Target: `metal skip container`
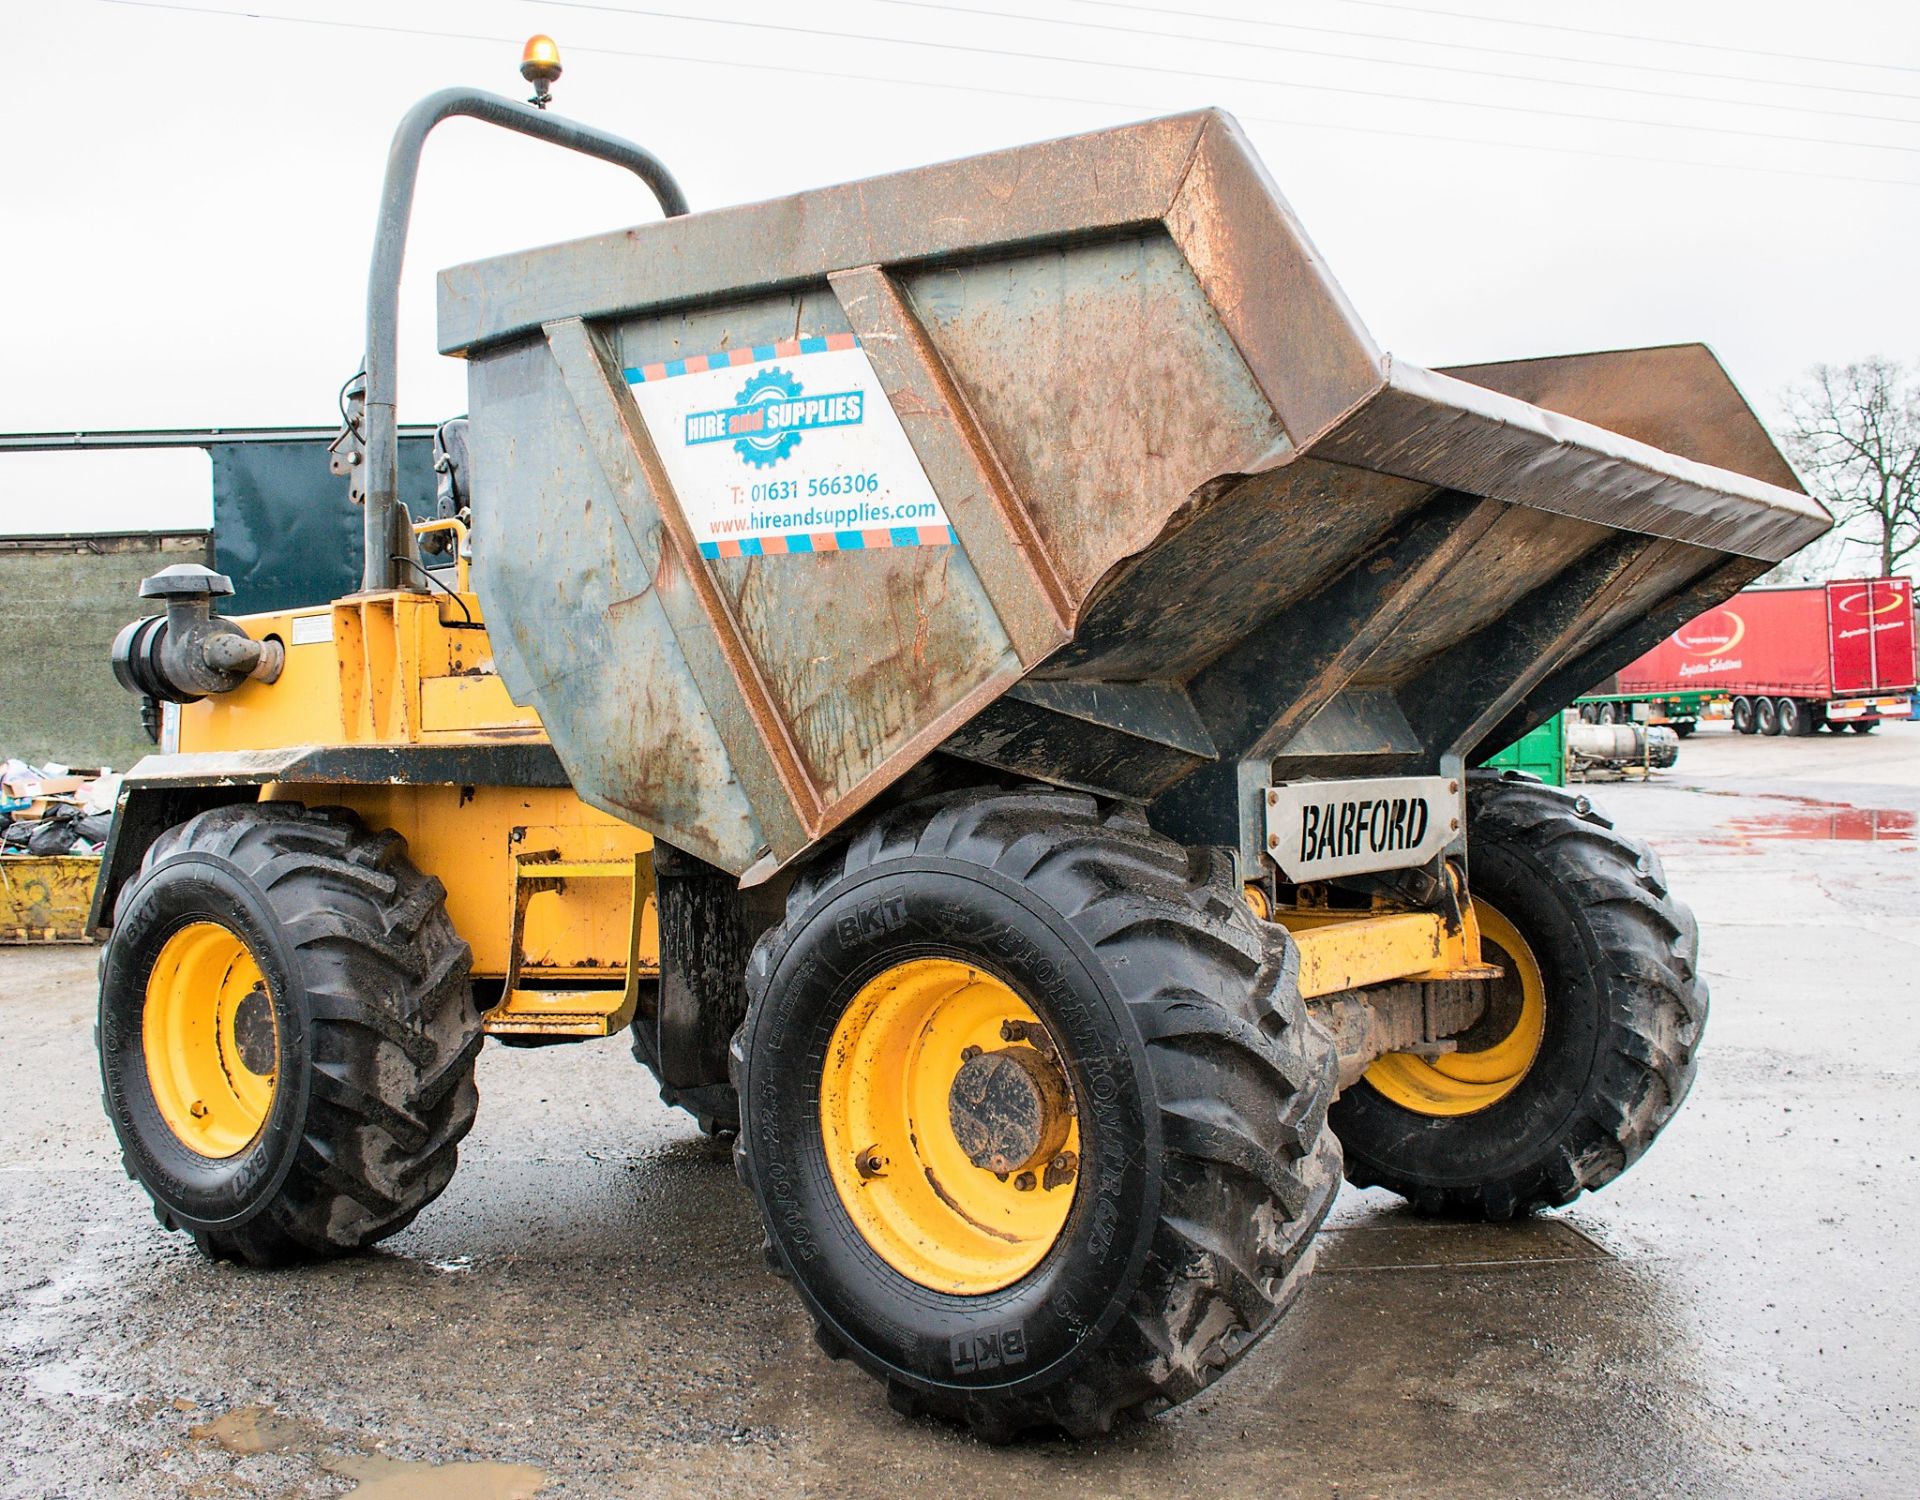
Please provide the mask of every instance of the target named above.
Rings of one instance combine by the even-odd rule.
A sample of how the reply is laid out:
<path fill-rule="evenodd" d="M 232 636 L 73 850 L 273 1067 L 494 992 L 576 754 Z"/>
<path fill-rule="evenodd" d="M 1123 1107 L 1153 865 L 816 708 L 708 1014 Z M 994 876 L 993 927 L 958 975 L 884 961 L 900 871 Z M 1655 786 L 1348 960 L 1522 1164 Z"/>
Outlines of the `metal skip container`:
<path fill-rule="evenodd" d="M 1498 748 L 1828 527 L 1708 351 L 1698 347 L 1477 369 L 1476 383 L 1395 360 L 1375 346 L 1234 121 L 1209 110 L 640 227 L 444 271 L 438 287 L 442 349 L 469 359 L 477 582 L 500 672 L 516 700 L 535 706 L 583 797 L 750 881 L 795 858 L 901 779 L 959 760 L 1139 802 L 1174 836 L 1259 853 L 1258 789 L 1291 779 L 1442 773 Z"/>

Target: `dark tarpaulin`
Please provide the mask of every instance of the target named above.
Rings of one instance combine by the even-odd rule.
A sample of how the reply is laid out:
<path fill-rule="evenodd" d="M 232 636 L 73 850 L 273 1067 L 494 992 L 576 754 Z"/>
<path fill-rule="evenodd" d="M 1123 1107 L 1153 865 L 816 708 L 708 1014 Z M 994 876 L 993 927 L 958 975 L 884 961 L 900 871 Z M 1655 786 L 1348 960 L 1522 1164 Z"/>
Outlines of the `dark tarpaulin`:
<path fill-rule="evenodd" d="M 361 577 L 363 547 L 360 509 L 348 499 L 346 481 L 330 473 L 325 441 L 285 443 L 210 443 L 214 506 L 212 566 L 233 578 L 237 595 L 220 605 L 224 614 L 256 613 L 319 604 L 356 591 Z M 430 436 L 401 436 L 399 448 L 400 495 L 416 521 L 432 517 L 435 493 Z"/>

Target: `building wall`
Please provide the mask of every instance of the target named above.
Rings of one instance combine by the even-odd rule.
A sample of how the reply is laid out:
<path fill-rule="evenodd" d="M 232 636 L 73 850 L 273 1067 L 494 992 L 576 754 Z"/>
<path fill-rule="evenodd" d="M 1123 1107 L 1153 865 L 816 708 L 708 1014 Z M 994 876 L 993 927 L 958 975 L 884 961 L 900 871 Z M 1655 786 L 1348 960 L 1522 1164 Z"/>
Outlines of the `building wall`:
<path fill-rule="evenodd" d="M 0 538 L 0 757 L 14 756 L 38 765 L 52 759 L 72 766 L 125 768 L 153 748 L 140 723 L 138 700 L 118 686 L 110 667 L 110 646 L 119 629 L 138 614 L 154 612 L 150 602 L 138 599 L 138 584 L 145 577 L 177 562 L 207 562 L 208 544 L 205 533 L 146 533 L 142 534 Z"/>

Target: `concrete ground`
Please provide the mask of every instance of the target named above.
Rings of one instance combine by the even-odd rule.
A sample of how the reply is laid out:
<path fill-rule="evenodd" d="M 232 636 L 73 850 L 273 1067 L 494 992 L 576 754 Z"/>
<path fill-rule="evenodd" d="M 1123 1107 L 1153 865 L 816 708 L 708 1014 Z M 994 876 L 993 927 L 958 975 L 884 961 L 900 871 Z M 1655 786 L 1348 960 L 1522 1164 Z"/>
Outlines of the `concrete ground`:
<path fill-rule="evenodd" d="M 90 1054 L 91 950 L 0 950 L 0 1099 L 0 1496 L 488 1496 L 1095 1496 L 1912 1496 L 1920 1444 L 1920 1324 L 1911 1307 L 1920 1260 L 1920 727 L 1802 741 L 1740 739 L 1707 725 L 1657 782 L 1584 789 L 1627 829 L 1653 840 L 1700 919 L 1715 1005 L 1699 1082 L 1685 1111 L 1647 1158 L 1617 1184 L 1565 1213 L 1512 1227 L 1419 1222 L 1379 1191 L 1346 1194 L 1324 1236 L 1319 1273 L 1283 1327 L 1200 1401 L 1112 1440 L 987 1449 L 937 1423 L 896 1417 L 866 1376 L 819 1355 L 788 1289 L 760 1267 L 758 1231 L 721 1148 L 657 1103 L 622 1042 L 481 1057 L 481 1117 L 448 1193 L 379 1254 L 271 1275 L 206 1263 L 157 1225 L 118 1165 Z"/>

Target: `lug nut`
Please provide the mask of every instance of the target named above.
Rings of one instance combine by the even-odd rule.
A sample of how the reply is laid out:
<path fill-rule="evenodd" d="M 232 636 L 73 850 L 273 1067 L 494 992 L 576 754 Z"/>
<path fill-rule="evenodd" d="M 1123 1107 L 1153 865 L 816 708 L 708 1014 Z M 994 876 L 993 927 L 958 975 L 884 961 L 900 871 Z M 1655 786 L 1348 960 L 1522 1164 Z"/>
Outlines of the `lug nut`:
<path fill-rule="evenodd" d="M 969 1062 L 981 1055 L 983 1049 L 976 1045 L 970 1045 L 962 1049 L 961 1057 L 963 1062 Z"/>
<path fill-rule="evenodd" d="M 1048 1191 L 1072 1181 L 1077 1171 L 1077 1154 L 1071 1151 L 1062 1151 L 1053 1157 L 1047 1166 L 1042 1183 L 1043 1187 Z"/>
<path fill-rule="evenodd" d="M 1014 1180 L 1015 1190 L 1024 1191 L 1032 1191 L 1036 1185 L 1036 1179 L 1032 1171 L 1022 1171 Z"/>
<path fill-rule="evenodd" d="M 876 1143 L 856 1154 L 854 1164 L 858 1173 L 863 1180 L 869 1180 L 884 1175 L 884 1170 L 888 1163 Z"/>

